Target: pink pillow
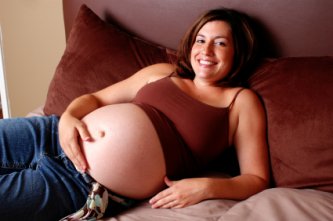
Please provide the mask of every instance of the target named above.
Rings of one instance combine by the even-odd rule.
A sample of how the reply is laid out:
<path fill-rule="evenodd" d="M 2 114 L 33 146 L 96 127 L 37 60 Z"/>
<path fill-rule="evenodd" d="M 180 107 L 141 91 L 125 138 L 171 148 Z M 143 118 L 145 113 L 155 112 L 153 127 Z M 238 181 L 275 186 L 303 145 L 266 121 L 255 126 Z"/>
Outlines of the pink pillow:
<path fill-rule="evenodd" d="M 169 62 L 169 50 L 140 39 L 127 33 L 111 24 L 107 24 L 103 21 L 91 10 L 86 5 L 82 5 L 76 18 L 67 42 L 67 46 L 59 64 L 56 69 L 55 74 L 50 84 L 44 109 L 46 115 L 54 114 L 61 115 L 69 103 L 75 98 L 83 94 L 93 92 L 128 77 L 138 70 L 151 64 L 162 62 Z"/>

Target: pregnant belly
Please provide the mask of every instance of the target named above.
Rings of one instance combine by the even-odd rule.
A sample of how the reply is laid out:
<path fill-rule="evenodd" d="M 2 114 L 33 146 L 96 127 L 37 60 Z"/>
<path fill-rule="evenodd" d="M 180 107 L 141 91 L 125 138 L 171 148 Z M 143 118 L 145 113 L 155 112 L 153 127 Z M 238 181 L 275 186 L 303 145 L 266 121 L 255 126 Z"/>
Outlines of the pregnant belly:
<path fill-rule="evenodd" d="M 86 141 L 81 143 L 85 155 L 89 166 L 88 172 L 94 179 L 116 193 L 129 197 L 136 198 L 145 198 L 154 194 L 163 187 L 163 179 L 166 172 L 162 148 L 155 130 L 150 120 L 143 110 L 133 104 L 117 104 L 103 107 L 96 110 L 85 116 L 82 120 L 86 125 L 92 137 L 92 141 Z"/>

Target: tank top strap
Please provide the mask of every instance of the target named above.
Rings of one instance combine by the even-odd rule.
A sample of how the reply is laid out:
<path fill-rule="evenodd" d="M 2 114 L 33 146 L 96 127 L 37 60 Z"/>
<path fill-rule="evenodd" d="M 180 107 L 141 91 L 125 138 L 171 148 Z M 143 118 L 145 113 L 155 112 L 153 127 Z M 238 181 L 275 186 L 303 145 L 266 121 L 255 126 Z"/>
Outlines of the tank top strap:
<path fill-rule="evenodd" d="M 168 75 L 169 78 L 172 77 L 178 76 L 177 75 L 176 71 L 173 71 Z"/>
<path fill-rule="evenodd" d="M 246 88 L 242 88 L 238 90 L 235 95 L 233 99 L 229 105 L 228 109 L 230 110 L 232 107 L 237 97 L 241 91 L 245 89 Z"/>

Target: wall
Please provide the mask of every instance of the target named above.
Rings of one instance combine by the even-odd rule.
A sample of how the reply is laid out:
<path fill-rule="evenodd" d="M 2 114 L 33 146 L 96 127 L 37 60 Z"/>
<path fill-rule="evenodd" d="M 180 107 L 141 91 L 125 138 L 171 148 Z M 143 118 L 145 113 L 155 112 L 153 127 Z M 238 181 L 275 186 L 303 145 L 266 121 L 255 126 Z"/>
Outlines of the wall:
<path fill-rule="evenodd" d="M 2 28 L 4 60 L 5 69 L 10 108 L 12 117 L 24 116 L 30 111 L 42 105 L 45 100 L 48 86 L 65 47 L 65 38 L 62 9 L 62 1 L 58 0 L 0 0 L 0 23 Z"/>

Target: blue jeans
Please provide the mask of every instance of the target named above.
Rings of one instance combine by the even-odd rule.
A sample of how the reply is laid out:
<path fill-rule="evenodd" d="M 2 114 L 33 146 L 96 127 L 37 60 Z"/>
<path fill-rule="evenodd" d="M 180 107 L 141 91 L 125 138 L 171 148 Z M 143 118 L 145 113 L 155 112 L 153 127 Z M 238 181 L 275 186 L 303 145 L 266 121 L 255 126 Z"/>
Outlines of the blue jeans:
<path fill-rule="evenodd" d="M 57 220 L 81 208 L 84 204 L 90 188 L 89 184 L 84 180 L 82 175 L 77 171 L 71 162 L 65 155 L 60 146 L 58 138 L 58 117 L 54 116 L 46 117 L 17 118 L 0 120 L 0 220 L 5 220 L 48 221 Z"/>

